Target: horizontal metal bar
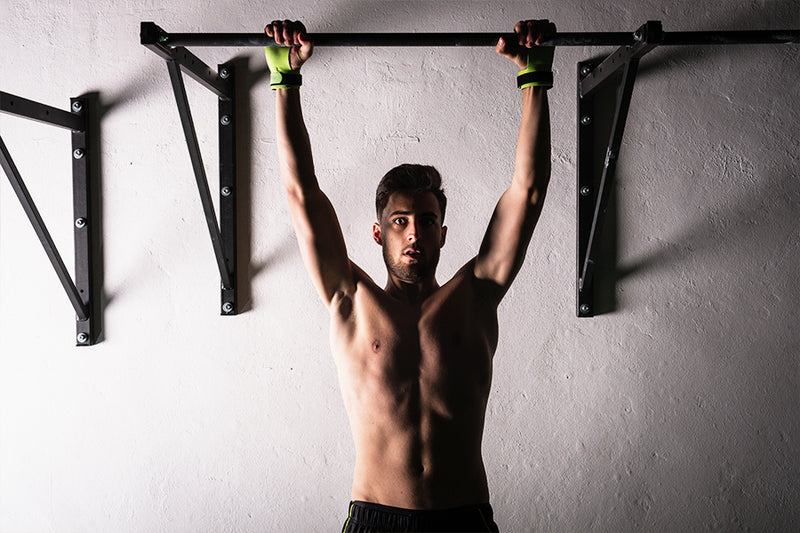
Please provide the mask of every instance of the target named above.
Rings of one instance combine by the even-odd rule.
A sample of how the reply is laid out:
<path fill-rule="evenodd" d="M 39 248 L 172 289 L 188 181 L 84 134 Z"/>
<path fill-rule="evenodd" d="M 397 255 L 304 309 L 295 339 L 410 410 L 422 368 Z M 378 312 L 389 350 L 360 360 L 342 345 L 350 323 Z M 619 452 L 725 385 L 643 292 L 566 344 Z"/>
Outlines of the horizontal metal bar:
<path fill-rule="evenodd" d="M 17 96 L 0 91 L 0 111 L 17 116 L 76 131 L 83 131 L 85 128 L 84 121 L 82 117 L 66 111 Z"/>
<path fill-rule="evenodd" d="M 0 163 L 8 178 L 48 257 L 80 320 L 88 320 L 89 312 L 80 295 L 43 221 L 39 212 L 4 143 L 0 136 Z"/>
<path fill-rule="evenodd" d="M 316 46 L 351 47 L 376 46 L 387 47 L 488 47 L 496 45 L 500 36 L 510 39 L 514 38 L 513 34 L 499 32 L 495 33 L 319 33 L 309 34 Z M 168 46 L 210 46 L 214 47 L 237 46 L 241 47 L 254 46 L 276 46 L 275 40 L 262 33 L 173 33 L 163 35 L 160 42 Z M 541 44 L 555 46 L 606 46 L 631 44 L 635 41 L 631 32 L 614 32 L 612 33 L 559 33 Z"/>
<path fill-rule="evenodd" d="M 705 32 L 701 31 L 687 32 L 665 32 L 662 45 L 717 45 L 740 44 L 800 44 L 800 30 L 751 30 L 749 31 L 723 31 Z"/>
<path fill-rule="evenodd" d="M 338 46 L 342 47 L 377 46 L 389 47 L 402 46 L 412 47 L 417 46 L 494 46 L 501 35 L 510 39 L 513 35 L 501 32 L 471 33 L 467 32 L 431 33 L 313 33 L 309 34 L 317 46 Z M 275 46 L 275 41 L 263 33 L 167 33 L 152 22 L 142 22 L 141 38 L 144 45 L 167 47 L 188 46 L 230 47 Z M 800 30 L 750 30 L 742 31 L 665 32 L 663 45 L 672 45 L 800 43 Z M 560 32 L 541 44 L 556 46 L 628 46 L 636 42 L 633 32 Z"/>

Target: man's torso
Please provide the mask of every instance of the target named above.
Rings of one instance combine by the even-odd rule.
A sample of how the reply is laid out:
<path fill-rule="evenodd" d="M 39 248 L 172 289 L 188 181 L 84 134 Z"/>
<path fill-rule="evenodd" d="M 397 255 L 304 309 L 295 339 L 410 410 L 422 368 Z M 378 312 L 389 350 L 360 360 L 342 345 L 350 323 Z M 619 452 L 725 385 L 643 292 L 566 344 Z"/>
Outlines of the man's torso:
<path fill-rule="evenodd" d="M 345 404 L 357 448 L 352 499 L 412 509 L 444 508 L 488 502 L 489 497 L 481 451 L 484 416 L 491 383 L 493 354 L 497 343 L 496 299 L 490 296 L 492 288 L 475 278 L 471 262 L 416 308 L 389 296 L 357 267 L 353 266 L 356 289 L 353 296 L 335 299 L 332 308 L 331 341 Z"/>

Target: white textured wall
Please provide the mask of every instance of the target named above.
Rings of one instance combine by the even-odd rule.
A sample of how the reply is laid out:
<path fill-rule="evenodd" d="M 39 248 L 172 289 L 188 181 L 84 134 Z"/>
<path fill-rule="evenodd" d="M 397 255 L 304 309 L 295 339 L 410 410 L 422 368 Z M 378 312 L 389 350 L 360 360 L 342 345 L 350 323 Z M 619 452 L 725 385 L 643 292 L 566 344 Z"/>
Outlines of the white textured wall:
<path fill-rule="evenodd" d="M 163 60 L 139 45 L 139 21 L 152 20 L 169 31 L 258 31 L 271 18 L 303 18 L 311 31 L 507 31 L 519 18 L 548 17 L 563 31 L 631 31 L 649 19 L 662 20 L 665 31 L 800 27 L 800 10 L 795 0 L 597 2 L 322 2 L 42 1 L 0 2 L 0 90 L 66 109 L 70 97 L 97 90 L 105 110 L 102 122 L 104 337 L 94 348 L 75 348 L 72 310 L 5 177 L 0 191 L 0 532 L 71 532 L 332 531 L 341 527 L 349 495 L 353 449 L 327 343 L 327 316 L 301 266 L 277 173 L 273 109 L 259 49 L 196 49 L 212 67 L 237 55 L 251 58 L 250 137 L 242 139 L 251 187 L 245 243 L 246 311 L 237 317 L 219 317 L 218 277 Z M 575 319 L 575 63 L 611 49 L 565 48 L 556 52 L 556 87 L 551 91 L 554 170 L 550 196 L 523 270 L 500 310 L 501 337 L 483 445 L 498 524 L 506 531 L 581 531 L 796 530 L 800 527 L 798 282 L 800 197 L 798 175 L 800 46 L 770 46 L 658 49 L 642 60 L 618 172 L 616 311 L 591 320 Z M 490 49 L 319 49 L 305 69 L 304 100 L 319 178 L 337 208 L 352 257 L 383 283 L 381 254 L 370 238 L 374 186 L 386 169 L 405 161 L 435 164 L 443 173 L 450 199 L 449 236 L 439 271 L 444 280 L 475 253 L 492 208 L 510 179 L 520 104 L 512 67 Z M 66 259 L 72 265 L 69 133 L 2 114 L 0 131 Z M 215 97 L 187 80 L 213 191 L 216 178 Z"/>

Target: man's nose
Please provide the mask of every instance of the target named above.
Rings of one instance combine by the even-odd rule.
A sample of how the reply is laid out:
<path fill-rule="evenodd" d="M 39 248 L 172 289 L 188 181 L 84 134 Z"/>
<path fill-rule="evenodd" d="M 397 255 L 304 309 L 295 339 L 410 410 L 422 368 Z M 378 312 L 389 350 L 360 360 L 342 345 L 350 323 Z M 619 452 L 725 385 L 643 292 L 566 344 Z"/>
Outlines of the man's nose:
<path fill-rule="evenodd" d="M 417 227 L 416 223 L 412 221 L 412 222 L 409 223 L 406 236 L 408 241 L 413 242 L 417 240 Z"/>

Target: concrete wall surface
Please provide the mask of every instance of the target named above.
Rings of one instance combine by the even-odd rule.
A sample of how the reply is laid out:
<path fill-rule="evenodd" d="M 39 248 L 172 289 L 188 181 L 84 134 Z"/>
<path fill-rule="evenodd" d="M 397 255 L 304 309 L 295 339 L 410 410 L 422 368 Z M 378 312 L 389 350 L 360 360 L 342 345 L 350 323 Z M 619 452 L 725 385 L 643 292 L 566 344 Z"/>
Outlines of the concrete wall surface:
<path fill-rule="evenodd" d="M 278 174 L 273 99 L 259 48 L 195 48 L 194 52 L 211 67 L 237 57 L 244 94 L 238 124 L 241 175 L 240 264 L 242 313 L 234 317 L 219 316 L 219 279 L 164 61 L 139 44 L 139 22 L 152 21 L 172 32 L 259 32 L 273 18 L 303 19 L 311 32 L 427 31 L 506 32 L 521 18 L 550 18 L 565 32 L 632 31 L 648 20 L 661 20 L 666 31 L 800 28 L 797 0 L 644 1 L 368 1 L 4 0 L 0 3 L 0 90 L 66 110 L 70 97 L 95 92 L 100 104 L 103 330 L 99 344 L 75 348 L 74 313 L 7 179 L 0 182 L 0 532 L 78 532 L 333 531 L 341 528 L 350 496 L 354 450 L 328 344 L 328 316 L 303 269 Z M 484 454 L 497 521 L 503 531 L 800 531 L 800 393 L 797 266 L 800 261 L 799 45 L 658 47 L 641 61 L 621 153 L 603 268 L 609 311 L 590 320 L 575 317 L 576 63 L 612 52 L 614 47 L 562 47 L 555 52 L 555 86 L 551 91 L 553 174 L 548 199 L 522 271 L 500 307 L 500 335 L 484 439 Z M 441 283 L 475 254 L 496 201 L 510 182 L 521 103 L 513 66 L 490 48 L 318 48 L 304 71 L 304 108 L 320 183 L 336 207 L 351 257 L 382 285 L 386 275 L 379 248 L 371 241 L 374 189 L 384 171 L 402 162 L 432 163 L 442 172 L 449 199 L 448 238 L 438 270 Z M 68 265 L 73 261 L 69 132 L 2 113 L 0 132 Z M 217 98 L 187 77 L 186 84 L 212 192 L 217 189 Z"/>

